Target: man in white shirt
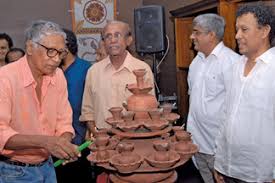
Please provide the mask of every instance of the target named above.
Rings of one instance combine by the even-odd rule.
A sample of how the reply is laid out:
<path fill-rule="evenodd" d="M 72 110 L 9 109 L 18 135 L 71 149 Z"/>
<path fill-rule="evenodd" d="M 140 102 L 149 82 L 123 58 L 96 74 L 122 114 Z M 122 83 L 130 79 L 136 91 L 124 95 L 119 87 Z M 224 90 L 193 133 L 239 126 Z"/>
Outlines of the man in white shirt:
<path fill-rule="evenodd" d="M 223 74 L 226 70 L 232 66 L 234 62 L 239 59 L 239 55 L 224 45 L 222 41 L 224 33 L 225 22 L 222 16 L 214 14 L 204 14 L 196 17 L 193 21 L 193 31 L 190 37 L 194 44 L 194 48 L 199 52 L 192 62 L 189 68 L 188 78 L 190 101 L 189 112 L 187 124 L 187 130 L 192 133 L 193 142 L 199 146 L 199 152 L 194 156 L 196 163 L 204 182 L 209 183 L 214 183 L 214 178 L 213 174 L 214 170 L 214 154 L 215 138 L 218 132 L 219 127 L 223 120 L 224 114 L 224 104 L 225 90 Z"/>
<path fill-rule="evenodd" d="M 216 179 L 218 183 L 234 183 L 257 182 L 257 183 L 270 182 L 274 179 L 275 161 L 275 66 L 275 48 L 271 48 L 271 42 L 274 36 L 274 26 L 272 12 L 269 8 L 262 5 L 252 5 L 242 7 L 237 11 L 236 28 L 236 39 L 238 43 L 240 53 L 244 55 L 225 75 L 226 91 L 226 116 L 225 121 L 220 129 L 217 139 L 217 148 L 215 158 Z"/>

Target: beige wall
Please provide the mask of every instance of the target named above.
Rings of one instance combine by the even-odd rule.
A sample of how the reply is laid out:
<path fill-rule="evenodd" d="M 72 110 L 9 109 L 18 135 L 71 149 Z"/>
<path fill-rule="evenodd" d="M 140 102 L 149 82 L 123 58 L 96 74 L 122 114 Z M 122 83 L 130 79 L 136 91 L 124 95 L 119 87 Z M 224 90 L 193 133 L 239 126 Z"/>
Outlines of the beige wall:
<path fill-rule="evenodd" d="M 56 22 L 67 28 L 71 28 L 70 0 L 0 0 L 0 32 L 6 32 L 12 36 L 16 46 L 23 47 L 23 33 L 26 26 L 30 24 L 31 21 L 39 19 L 44 19 Z M 127 21 L 131 26 L 134 33 L 134 8 L 140 7 L 143 5 L 152 5 L 150 4 L 162 5 L 165 7 L 166 19 L 166 31 L 170 41 L 170 49 L 168 55 L 161 66 L 160 81 L 160 88 L 164 95 L 171 95 L 176 92 L 176 76 L 174 40 L 174 25 L 171 19 L 169 11 L 176 9 L 183 6 L 189 5 L 190 3 L 200 1 L 198 0 L 117 0 L 117 19 Z"/>
<path fill-rule="evenodd" d="M 67 28 L 71 28 L 71 15 L 69 11 L 70 7 L 69 4 L 69 0 L 0 0 L 0 32 L 6 32 L 11 35 L 14 40 L 16 46 L 23 47 L 24 32 L 25 28 L 29 25 L 31 21 L 39 19 L 50 20 L 55 22 Z"/>
<path fill-rule="evenodd" d="M 70 0 L 0 0 L 0 32 L 6 32 L 13 37 L 16 46 L 22 47 L 23 45 L 24 29 L 34 20 L 40 19 L 49 20 L 53 21 L 67 28 L 71 28 L 71 21 Z M 131 25 L 132 29 L 134 28 L 133 21 L 133 12 L 134 8 L 142 6 L 142 0 L 117 0 L 117 18 L 127 22 Z"/>

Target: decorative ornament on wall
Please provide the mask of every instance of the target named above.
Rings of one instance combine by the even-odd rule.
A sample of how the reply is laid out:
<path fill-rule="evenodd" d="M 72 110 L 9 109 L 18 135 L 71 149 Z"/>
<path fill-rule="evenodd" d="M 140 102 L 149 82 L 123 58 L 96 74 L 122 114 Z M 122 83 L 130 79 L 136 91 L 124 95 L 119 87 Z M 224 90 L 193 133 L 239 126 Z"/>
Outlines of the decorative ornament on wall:
<path fill-rule="evenodd" d="M 98 24 L 102 23 L 105 19 L 107 14 L 107 10 L 105 5 L 102 2 L 98 1 L 90 1 L 86 3 L 83 12 L 83 14 L 86 20 L 92 24 Z"/>
<path fill-rule="evenodd" d="M 73 30 L 76 34 L 78 40 L 78 44 L 79 48 L 78 56 L 89 61 L 94 62 L 96 57 L 96 51 L 99 42 L 101 38 L 100 34 L 103 28 L 106 24 L 108 20 L 115 20 L 116 4 L 116 0 L 71 0 L 72 16 L 72 20 Z"/>

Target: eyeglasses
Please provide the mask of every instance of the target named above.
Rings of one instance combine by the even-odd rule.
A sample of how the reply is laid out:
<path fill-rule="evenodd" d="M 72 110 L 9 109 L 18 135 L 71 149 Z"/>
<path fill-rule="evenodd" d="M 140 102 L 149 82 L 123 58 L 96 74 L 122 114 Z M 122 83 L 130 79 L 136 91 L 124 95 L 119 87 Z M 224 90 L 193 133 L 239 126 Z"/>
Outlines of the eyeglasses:
<path fill-rule="evenodd" d="M 119 40 L 126 36 L 129 36 L 131 34 L 129 33 L 125 35 L 123 35 L 119 32 L 115 32 L 114 34 L 109 33 L 103 36 L 103 40 L 107 41 L 111 41 L 114 37 L 116 40 Z"/>
<path fill-rule="evenodd" d="M 49 48 L 45 46 L 38 42 L 34 42 L 37 44 L 46 49 L 47 51 L 46 53 L 48 57 L 52 58 L 56 56 L 58 54 L 61 59 L 63 59 L 68 55 L 68 51 L 66 50 L 64 50 L 60 51 L 54 48 Z"/>
<path fill-rule="evenodd" d="M 202 34 L 206 34 L 210 32 L 209 31 L 205 31 L 193 30 L 192 33 L 192 35 L 198 36 Z"/>

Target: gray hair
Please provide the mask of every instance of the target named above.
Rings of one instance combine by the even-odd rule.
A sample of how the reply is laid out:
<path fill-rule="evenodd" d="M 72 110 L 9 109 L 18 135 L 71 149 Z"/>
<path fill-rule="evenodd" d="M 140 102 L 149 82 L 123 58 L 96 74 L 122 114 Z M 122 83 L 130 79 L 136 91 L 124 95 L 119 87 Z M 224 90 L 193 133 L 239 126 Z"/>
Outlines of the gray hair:
<path fill-rule="evenodd" d="M 130 36 L 131 34 L 131 29 L 128 23 L 126 23 L 122 21 L 114 20 L 110 20 L 112 21 L 107 21 L 107 23 L 104 27 L 102 31 L 102 35 L 104 35 L 107 27 L 112 24 L 119 24 L 123 25 L 126 35 Z"/>
<path fill-rule="evenodd" d="M 203 14 L 196 17 L 193 21 L 193 26 L 198 26 L 205 30 L 205 31 L 209 32 L 213 31 L 216 35 L 219 41 L 223 39 L 224 32 L 225 26 L 225 22 L 224 18 L 216 14 L 209 13 L 207 14 Z"/>
<path fill-rule="evenodd" d="M 30 40 L 34 42 L 38 42 L 44 37 L 50 35 L 60 35 L 64 37 L 64 40 L 66 40 L 66 35 L 59 25 L 55 23 L 48 21 L 42 20 L 39 20 L 32 22 L 32 24 L 26 29 L 25 34 L 25 39 L 26 43 L 29 39 Z"/>

